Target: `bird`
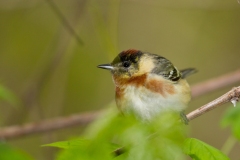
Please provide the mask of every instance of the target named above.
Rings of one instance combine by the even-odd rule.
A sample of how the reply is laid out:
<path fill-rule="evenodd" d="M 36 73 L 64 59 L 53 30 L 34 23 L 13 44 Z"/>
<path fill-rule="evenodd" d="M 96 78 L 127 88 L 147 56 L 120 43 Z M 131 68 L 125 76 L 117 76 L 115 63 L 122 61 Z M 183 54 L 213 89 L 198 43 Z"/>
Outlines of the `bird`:
<path fill-rule="evenodd" d="M 185 123 L 187 123 L 187 119 L 183 111 L 187 108 L 189 102 L 191 99 L 191 90 L 186 78 L 197 71 L 195 68 L 190 68 L 179 70 L 167 59 L 159 55 L 135 49 L 129 49 L 119 53 L 110 64 L 103 64 L 96 66 L 99 68 L 106 69 L 111 71 L 112 76 L 115 86 L 115 96 L 116 104 L 121 113 L 126 114 L 131 114 L 135 115 L 139 119 L 145 121 L 150 121 L 160 113 L 162 113 L 165 111 L 171 111 L 175 112 L 180 113 L 181 117 Z"/>

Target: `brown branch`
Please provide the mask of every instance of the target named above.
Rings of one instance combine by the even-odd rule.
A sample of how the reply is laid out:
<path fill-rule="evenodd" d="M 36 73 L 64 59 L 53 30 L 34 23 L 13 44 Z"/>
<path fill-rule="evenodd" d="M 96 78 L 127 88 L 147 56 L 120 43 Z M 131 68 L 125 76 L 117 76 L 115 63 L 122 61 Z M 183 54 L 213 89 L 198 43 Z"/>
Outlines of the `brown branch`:
<path fill-rule="evenodd" d="M 192 97 L 194 98 L 205 94 L 216 90 L 227 86 L 235 83 L 240 82 L 240 69 L 233 72 L 226 74 L 222 75 L 222 76 L 211 79 L 194 85 L 190 88 L 192 88 Z"/>
<path fill-rule="evenodd" d="M 36 122 L 30 123 L 23 125 L 19 125 L 2 128 L 0 128 L 0 139 L 11 139 L 32 134 L 42 133 L 74 126 L 81 125 L 85 125 L 89 123 L 95 119 L 102 111 L 93 111 L 95 112 L 81 113 L 77 114 L 67 117 L 61 117 L 53 119 L 45 120 L 40 122 Z M 235 83 L 239 81 L 240 74 L 240 70 L 228 74 L 197 84 L 192 87 L 193 97 L 196 97 L 225 86 Z M 189 121 L 207 112 L 208 111 L 213 109 L 220 105 L 228 102 L 235 98 L 239 98 L 240 92 L 240 87 L 237 87 L 215 100 L 193 111 L 187 115 Z"/>
<path fill-rule="evenodd" d="M 232 101 L 236 103 L 240 97 L 240 86 L 235 88 L 234 88 L 220 97 L 199 108 L 193 111 L 186 115 L 186 116 L 189 121 L 194 119 L 203 114 L 219 106 L 228 102 Z M 236 105 L 234 104 L 233 104 L 234 106 Z"/>
<path fill-rule="evenodd" d="M 25 136 L 31 134 L 47 132 L 64 128 L 71 127 L 79 125 L 85 125 L 93 121 L 101 112 L 97 111 L 99 112 L 91 112 L 78 114 L 72 115 L 68 117 L 63 117 L 52 119 L 46 120 L 39 122 L 30 123 L 23 125 L 9 126 L 11 127 L 1 128 L 0 131 L 0 139 L 3 139 L 1 140 L 16 138 L 21 136 Z"/>

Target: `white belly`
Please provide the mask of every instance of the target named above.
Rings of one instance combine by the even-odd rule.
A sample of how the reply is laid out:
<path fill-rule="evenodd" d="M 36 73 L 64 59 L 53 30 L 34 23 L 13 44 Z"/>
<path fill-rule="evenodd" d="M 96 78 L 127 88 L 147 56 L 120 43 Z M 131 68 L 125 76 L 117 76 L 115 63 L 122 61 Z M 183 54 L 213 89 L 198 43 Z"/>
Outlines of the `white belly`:
<path fill-rule="evenodd" d="M 143 120 L 149 120 L 156 115 L 163 111 L 173 111 L 180 112 L 184 110 L 187 106 L 187 105 L 190 100 L 190 89 L 188 85 L 185 80 L 182 80 L 181 85 L 179 84 L 175 84 L 176 94 L 170 95 L 171 94 L 164 95 L 164 96 L 160 94 L 155 92 L 151 92 L 151 91 L 144 87 L 140 87 L 130 86 L 126 87 L 124 91 L 124 95 L 123 99 L 119 102 L 118 103 L 119 109 L 120 107 L 124 114 L 134 114 L 139 118 Z M 183 85 L 182 83 L 186 84 L 188 86 L 183 88 L 182 89 Z"/>

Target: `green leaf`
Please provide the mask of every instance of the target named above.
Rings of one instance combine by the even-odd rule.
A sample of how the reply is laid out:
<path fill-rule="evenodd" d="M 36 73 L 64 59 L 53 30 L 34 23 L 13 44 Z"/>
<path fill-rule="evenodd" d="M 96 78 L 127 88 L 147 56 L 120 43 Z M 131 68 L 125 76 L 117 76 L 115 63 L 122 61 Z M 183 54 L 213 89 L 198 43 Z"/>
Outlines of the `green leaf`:
<path fill-rule="evenodd" d="M 9 146 L 6 144 L 0 144 L 0 160 L 33 160 L 33 158 L 32 158 L 27 154 L 20 150 L 14 149 Z"/>
<path fill-rule="evenodd" d="M 74 148 L 85 145 L 89 144 L 89 140 L 83 139 L 73 139 L 75 140 L 65 141 L 61 141 L 48 144 L 42 145 L 44 147 L 55 147 L 65 149 Z"/>
<path fill-rule="evenodd" d="M 98 159 L 109 160 L 114 158 L 118 160 L 146 160 L 159 159 L 170 160 L 174 159 L 183 160 L 185 156 L 183 155 L 182 151 L 182 147 L 185 137 L 185 133 L 184 126 L 179 120 L 179 114 L 165 113 L 160 115 L 155 119 L 151 122 L 142 122 L 131 116 L 125 116 L 113 113 L 108 111 L 110 115 L 104 114 L 104 116 L 94 122 L 92 126 L 83 135 L 83 137 L 89 140 L 87 143 L 82 143 L 81 140 L 60 142 L 53 143 L 47 146 L 54 146 L 64 148 L 58 155 L 57 160 L 66 160 L 70 159 L 75 160 L 81 159 L 92 160 Z M 123 148 L 124 153 L 119 156 L 115 157 L 115 152 L 113 151 L 119 148 Z"/>
<path fill-rule="evenodd" d="M 187 139 L 186 139 L 184 143 L 184 152 L 188 155 L 194 160 L 230 160 L 227 156 L 222 153 L 222 152 L 215 148 L 197 139 L 191 138 Z"/>
<path fill-rule="evenodd" d="M 18 97 L 8 89 L 2 85 L 0 85 L 0 100 L 2 100 L 6 101 L 15 106 L 20 103 L 20 101 Z"/>
<path fill-rule="evenodd" d="M 236 107 L 232 107 L 232 106 L 228 109 L 223 117 L 222 122 L 221 120 L 221 124 L 224 128 L 225 127 L 229 126 L 230 127 L 233 134 L 236 138 L 240 140 L 240 124 L 239 126 L 240 122 L 240 104 L 238 103 Z"/>

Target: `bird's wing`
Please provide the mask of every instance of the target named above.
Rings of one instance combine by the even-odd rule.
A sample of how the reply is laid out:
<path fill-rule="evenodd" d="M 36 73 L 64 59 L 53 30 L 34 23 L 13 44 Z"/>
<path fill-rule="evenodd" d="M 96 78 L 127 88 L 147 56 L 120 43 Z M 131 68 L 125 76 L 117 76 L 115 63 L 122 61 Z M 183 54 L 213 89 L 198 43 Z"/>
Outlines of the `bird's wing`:
<path fill-rule="evenodd" d="M 173 65 L 171 62 L 163 57 L 157 56 L 159 57 L 155 58 L 156 59 L 155 64 L 156 64 L 154 70 L 153 68 L 152 73 L 159 74 L 157 75 L 162 75 L 163 77 L 172 81 L 177 81 L 181 78 L 181 74 L 179 70 L 175 67 Z"/>

